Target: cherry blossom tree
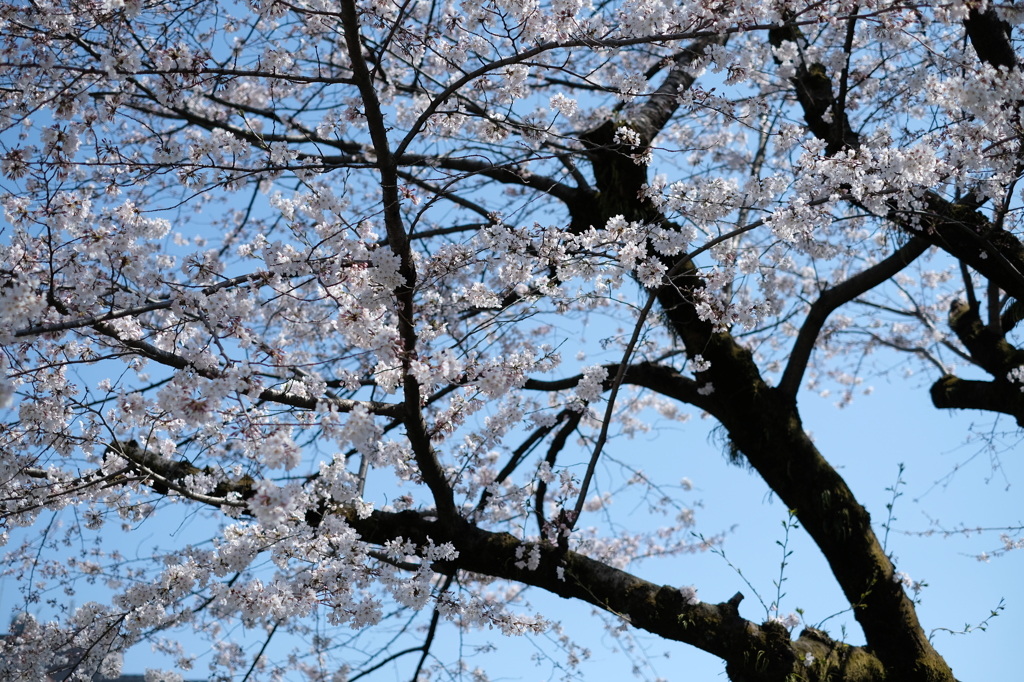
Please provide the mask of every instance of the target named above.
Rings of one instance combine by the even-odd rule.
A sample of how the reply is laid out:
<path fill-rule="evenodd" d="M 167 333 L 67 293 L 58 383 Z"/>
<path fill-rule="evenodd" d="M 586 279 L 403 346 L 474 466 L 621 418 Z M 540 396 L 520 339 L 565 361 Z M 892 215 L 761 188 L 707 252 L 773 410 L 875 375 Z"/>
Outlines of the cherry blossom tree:
<path fill-rule="evenodd" d="M 4 235 L 0 244 L 0 396 L 8 414 L 0 430 L 1 536 L 7 545 L 6 576 L 19 577 L 26 603 L 49 603 L 52 619 L 23 615 L 0 645 L 0 676 L 37 681 L 53 670 L 119 675 L 123 650 L 145 641 L 192 661 L 174 634 L 187 629 L 214 642 L 209 679 L 354 680 L 379 668 L 382 658 L 332 656 L 329 638 L 407 621 L 420 644 L 385 657 L 411 659 L 414 679 L 437 674 L 430 643 L 445 629 L 562 635 L 555 614 L 526 609 L 516 597 L 525 586 L 593 605 L 628 626 L 720 656 L 730 680 L 953 681 L 953 673 L 919 621 L 910 579 L 897 571 L 869 514 L 803 428 L 797 393 L 806 386 L 854 400 L 879 353 L 931 373 L 930 400 L 938 410 L 982 410 L 1024 421 L 1024 353 L 1015 329 L 1024 316 L 1024 246 L 1020 239 L 1024 82 L 1011 33 L 1021 14 L 1010 4 L 862 1 L 316 0 L 35 0 L 0 4 Z M 717 604 L 699 600 L 696 586 L 645 581 L 643 557 L 677 562 L 722 540 L 695 536 L 686 487 L 638 468 L 617 444 L 659 422 L 704 413 L 719 422 L 729 461 L 756 471 L 822 552 L 864 635 L 859 647 L 774 612 L 759 623 L 740 616 L 741 594 Z M 103 539 L 176 513 L 202 517 L 210 535 L 166 547 L 149 562 L 131 561 Z M 235 621 L 273 637 L 305 637 L 314 645 L 276 668 L 221 632 Z M 96 548 L 84 558 L 56 560 L 40 550 L 40 533 L 61 509 L 74 522 L 61 531 Z M 646 500 L 647 526 L 607 504 L 631 490 Z M 100 585 L 97 599 L 71 606 L 76 584 Z M 315 614 L 331 626 L 314 637 L 307 622 Z"/>

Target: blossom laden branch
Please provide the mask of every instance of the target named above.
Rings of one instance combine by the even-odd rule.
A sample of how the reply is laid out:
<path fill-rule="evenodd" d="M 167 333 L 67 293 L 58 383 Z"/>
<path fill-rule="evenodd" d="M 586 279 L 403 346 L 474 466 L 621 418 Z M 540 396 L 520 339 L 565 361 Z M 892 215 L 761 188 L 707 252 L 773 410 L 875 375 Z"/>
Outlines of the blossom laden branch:
<path fill-rule="evenodd" d="M 381 179 L 385 226 L 390 249 L 400 258 L 399 274 L 403 281 L 394 289 L 398 305 L 399 333 L 404 347 L 401 359 L 404 373 L 405 422 L 408 438 L 424 481 L 430 489 L 438 509 L 447 518 L 456 513 L 453 493 L 433 448 L 421 407 L 421 386 L 410 370 L 418 349 L 414 318 L 417 305 L 414 294 L 417 283 L 416 266 L 401 214 L 396 158 L 404 152 L 404 146 L 400 144 L 394 153 L 391 149 L 387 128 L 372 76 L 367 66 L 360 37 L 360 23 L 355 0 L 341 0 L 341 16 L 346 47 L 363 105 Z"/>
<path fill-rule="evenodd" d="M 127 317 L 133 317 L 158 310 L 170 309 L 182 300 L 178 297 L 169 297 L 151 303 L 83 318 L 75 319 L 58 323 L 38 325 L 14 331 L 14 338 L 34 336 L 85 327 L 93 327 L 99 324 Z M 203 288 L 200 293 L 204 296 L 210 296 L 219 291 L 244 284 L 260 286 L 266 285 L 270 278 L 269 273 L 257 273 L 230 278 L 216 284 Z"/>

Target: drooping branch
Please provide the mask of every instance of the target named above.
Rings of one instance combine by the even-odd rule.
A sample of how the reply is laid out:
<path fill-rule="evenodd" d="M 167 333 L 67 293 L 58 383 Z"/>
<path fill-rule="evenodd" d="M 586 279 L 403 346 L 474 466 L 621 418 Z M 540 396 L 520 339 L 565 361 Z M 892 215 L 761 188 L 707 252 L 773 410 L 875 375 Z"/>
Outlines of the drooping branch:
<path fill-rule="evenodd" d="M 411 679 L 414 682 L 420 679 L 420 674 L 427 659 L 436 633 L 441 614 L 439 609 L 435 607 L 433 611 L 426 635 L 422 647 L 422 653 Z M 445 593 L 450 587 L 456 574 L 452 573 L 445 577 L 444 583 L 438 590 L 439 595 Z"/>

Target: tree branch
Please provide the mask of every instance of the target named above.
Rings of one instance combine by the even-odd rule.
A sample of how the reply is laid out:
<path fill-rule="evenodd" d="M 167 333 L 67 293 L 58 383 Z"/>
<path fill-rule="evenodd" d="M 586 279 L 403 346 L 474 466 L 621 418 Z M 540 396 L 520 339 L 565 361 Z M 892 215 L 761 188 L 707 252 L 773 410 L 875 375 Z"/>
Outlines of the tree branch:
<path fill-rule="evenodd" d="M 1018 426 L 1024 428 L 1024 395 L 1021 391 L 1021 385 L 1000 378 L 990 382 L 971 380 L 965 380 L 953 375 L 945 375 L 933 384 L 930 390 L 933 405 L 940 409 L 973 409 L 1006 414 L 1014 417 Z"/>
<path fill-rule="evenodd" d="M 1011 41 L 1011 28 L 1010 24 L 1000 19 L 995 8 L 989 5 L 983 13 L 976 8 L 970 9 L 968 17 L 964 22 L 965 29 L 973 47 L 980 60 L 997 68 L 1002 67 L 1009 69 L 1016 69 L 1017 59 Z"/>
<path fill-rule="evenodd" d="M 567 185 L 547 176 L 521 172 L 515 169 L 513 164 L 496 164 L 488 160 L 477 160 L 470 158 L 456 158 L 441 156 L 430 156 L 414 154 L 404 154 L 396 158 L 399 166 L 421 166 L 461 172 L 474 175 L 479 175 L 506 184 L 526 186 L 550 195 L 566 203 L 576 202 L 582 198 L 581 194 L 590 194 L 584 190 Z"/>
<path fill-rule="evenodd" d="M 696 78 L 689 73 L 689 67 L 698 59 L 704 56 L 706 49 L 713 45 L 725 46 L 729 34 L 722 33 L 715 35 L 702 37 L 690 43 L 677 54 L 670 70 L 661 84 L 635 112 L 631 112 L 628 119 L 629 125 L 639 134 L 644 145 L 650 145 L 678 109 L 680 105 L 679 93 L 690 88 Z"/>
<path fill-rule="evenodd" d="M 727 429 L 734 448 L 741 452 L 788 507 L 797 510 L 798 519 L 820 548 L 851 605 L 873 651 L 900 679 L 933 682 L 953 680 L 951 671 L 931 645 L 919 623 L 912 601 L 892 579 L 894 569 L 872 529 L 869 515 L 840 476 L 819 453 L 804 430 L 796 404 L 791 397 L 765 384 L 751 353 L 712 320 L 702 319 L 695 306 L 704 283 L 694 267 L 666 261 L 669 282 L 657 291 L 666 322 L 684 344 L 690 357 L 700 354 L 711 364 L 709 369 L 699 374 L 702 385 L 712 390 L 701 402 Z M 586 141 L 595 158 L 594 168 L 601 200 L 599 208 L 607 218 L 617 214 L 647 223 L 663 224 L 664 218 L 651 203 L 637 201 L 637 190 L 646 180 L 646 170 L 610 146 L 613 124 L 610 120 L 589 135 Z M 840 147 L 856 139 L 851 136 L 840 141 Z"/>
<path fill-rule="evenodd" d="M 170 308 L 177 299 L 168 297 L 148 304 L 120 310 L 115 310 L 104 314 L 70 320 L 63 322 L 46 325 L 38 325 L 24 328 L 13 332 L 16 338 L 46 334 L 82 327 L 94 326 L 100 323 L 131 316 L 135 316 L 158 310 Z M 207 297 L 223 289 L 247 283 L 259 286 L 265 285 L 271 274 L 263 272 L 235 277 L 201 289 L 201 293 Z"/>
<path fill-rule="evenodd" d="M 876 657 L 864 648 L 843 646 L 842 657 L 835 654 L 841 647 L 821 632 L 807 628 L 795 642 L 781 624 L 771 622 L 759 625 L 739 617 L 738 607 L 742 594 L 718 604 L 689 602 L 676 587 L 658 585 L 575 552 L 544 543 L 537 546 L 541 558 L 535 570 L 520 566 L 516 553 L 524 544 L 511 534 L 486 531 L 467 523 L 451 530 L 412 511 L 396 513 L 375 511 L 366 519 L 359 519 L 353 510 L 344 516 L 365 541 L 380 545 L 400 537 L 420 545 L 450 541 L 460 552 L 454 561 L 435 563 L 433 569 L 445 573 L 467 571 L 540 588 L 567 599 L 576 599 L 613 613 L 633 626 L 672 640 L 687 643 L 726 660 L 731 680 L 782 680 L 789 674 L 800 680 L 806 672 L 802 662 L 807 651 L 824 661 L 831 656 L 846 681 L 855 682 L 881 682 L 883 669 Z"/>
<path fill-rule="evenodd" d="M 828 317 L 833 311 L 879 285 L 902 270 L 928 249 L 928 241 L 921 237 L 914 237 L 886 259 L 822 293 L 811 307 L 790 354 L 790 358 L 778 387 L 782 393 L 795 398 L 819 333 Z"/>
<path fill-rule="evenodd" d="M 775 680 L 802 671 L 806 652 L 826 661 L 840 647 L 823 633 L 807 628 L 795 642 L 781 624 L 771 622 L 758 625 L 739 617 L 738 607 L 742 594 L 716 605 L 687 598 L 673 586 L 660 586 L 576 552 L 549 543 L 529 544 L 530 551 L 536 546 L 541 560 L 533 570 L 518 560 L 523 543 L 511 534 L 484 530 L 459 517 L 436 519 L 415 511 L 389 512 L 376 510 L 363 517 L 354 508 L 342 507 L 330 511 L 341 515 L 365 543 L 382 546 L 399 538 L 423 547 L 450 542 L 459 553 L 454 560 L 434 563 L 432 569 L 452 578 L 461 570 L 537 587 L 567 599 L 579 599 L 616 615 L 632 625 L 669 639 L 689 644 L 727 660 L 730 679 Z M 196 471 L 191 465 L 141 451 L 136 443 L 114 444 L 110 449 L 137 465 L 150 480 L 146 484 L 155 490 L 163 484 L 194 501 L 215 507 L 246 505 L 226 498 L 191 494 L 181 485 L 182 479 Z M 834 661 L 848 682 L 881 682 L 881 663 L 866 648 L 842 646 L 843 655 Z M 423 646 L 394 655 L 423 651 Z"/>
<path fill-rule="evenodd" d="M 391 150 L 387 135 L 388 130 L 372 77 L 367 67 L 360 38 L 360 24 L 355 0 L 341 0 L 341 13 L 344 36 L 356 83 L 362 100 L 368 128 L 378 162 L 384 211 L 384 219 L 389 246 L 401 261 L 399 272 L 405 282 L 394 289 L 397 302 L 399 334 L 403 342 L 403 391 L 406 410 L 405 421 L 408 439 L 424 482 L 431 491 L 439 513 L 443 516 L 453 516 L 457 513 L 453 493 L 432 445 L 421 406 L 421 387 L 409 368 L 417 353 L 417 335 L 415 329 L 415 289 L 417 281 L 416 267 L 408 236 L 403 226 L 398 189 L 397 162 Z M 406 139 L 411 140 L 412 131 Z"/>

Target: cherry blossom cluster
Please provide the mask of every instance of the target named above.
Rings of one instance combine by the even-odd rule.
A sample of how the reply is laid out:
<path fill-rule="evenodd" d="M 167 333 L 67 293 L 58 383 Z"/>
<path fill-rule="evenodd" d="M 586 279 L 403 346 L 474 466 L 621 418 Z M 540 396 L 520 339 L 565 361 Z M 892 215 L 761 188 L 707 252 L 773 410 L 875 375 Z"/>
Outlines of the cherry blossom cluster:
<path fill-rule="evenodd" d="M 817 300 L 928 232 L 938 206 L 970 197 L 990 229 L 970 238 L 1019 233 L 1022 71 L 978 63 L 963 41 L 963 22 L 977 3 L 733 2 L 455 0 L 431 4 L 379 0 L 156 3 L 107 0 L 9 4 L 0 8 L 0 203 L 5 211 L 0 248 L 0 542 L 10 548 L 2 577 L 17 576 L 27 604 L 46 606 L 47 617 L 23 616 L 0 646 L 0 677 L 37 680 L 55 665 L 77 665 L 77 677 L 120 674 L 124 649 L 154 641 L 185 671 L 196 664 L 173 634 L 189 629 L 212 641 L 211 675 L 278 675 L 225 633 L 230 624 L 311 639 L 310 651 L 279 657 L 311 679 L 342 680 L 369 661 L 342 660 L 307 624 L 320 615 L 336 631 L 392 627 L 399 616 L 512 635 L 547 635 L 574 669 L 587 652 L 524 602 L 517 585 L 452 567 L 465 558 L 455 543 L 376 530 L 397 518 L 512 536 L 507 565 L 537 580 L 571 581 L 564 565 L 542 577 L 543 552 L 555 546 L 624 571 L 641 560 L 707 550 L 725 539 L 692 540 L 697 504 L 689 480 L 666 482 L 619 444 L 667 419 L 681 423 L 727 397 L 711 343 L 698 344 L 665 321 L 684 310 L 689 325 L 734 341 L 771 385 L 783 375 Z M 900 352 L 900 370 L 945 376 L 974 361 L 948 323 L 959 301 L 988 301 L 991 328 L 1012 297 L 931 249 L 833 313 L 811 339 L 797 383 L 844 406 L 869 389 L 874 352 Z M 112 535 L 146 528 L 164 518 L 198 518 L 204 540 L 172 538 L 138 564 L 114 552 L 51 560 L 74 542 L 102 546 Z M 790 94 L 800 78 L 822 85 L 820 112 Z M 101 594 L 74 608 L 61 604 L 85 584 Z M 1024 390 L 1024 369 L 1014 366 L 993 379 Z M 69 524 L 61 536 L 32 534 L 58 516 Z M 621 364 L 659 372 L 660 384 L 627 373 Z M 635 529 L 623 521 L 634 507 L 652 520 Z M 680 588 L 684 605 L 698 606 L 697 585 Z M 605 467 L 593 484 L 585 474 L 591 456 Z M 146 679 L 175 679 L 179 672 L 152 670 Z M 921 585 L 898 573 L 895 580 L 917 593 Z M 1022 14 L 1002 6 L 1000 15 L 1019 24 Z"/>

